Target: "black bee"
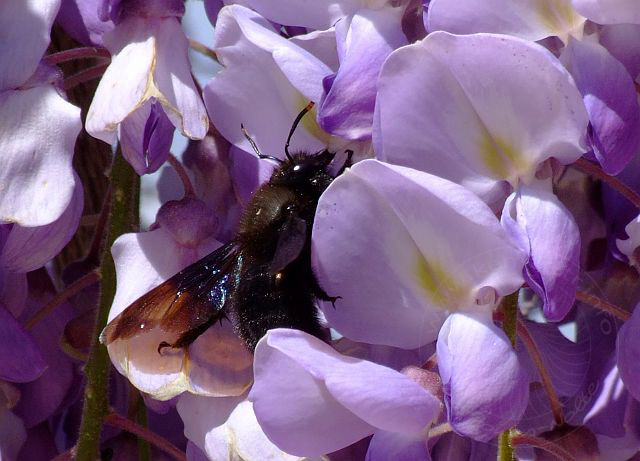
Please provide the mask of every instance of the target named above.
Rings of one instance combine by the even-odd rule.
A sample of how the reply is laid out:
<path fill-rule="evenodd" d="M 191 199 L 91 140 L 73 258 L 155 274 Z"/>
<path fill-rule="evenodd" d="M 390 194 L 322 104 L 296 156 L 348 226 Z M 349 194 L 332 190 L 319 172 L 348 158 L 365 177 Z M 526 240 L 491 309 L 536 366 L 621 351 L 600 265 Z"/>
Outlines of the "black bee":
<path fill-rule="evenodd" d="M 352 151 L 347 151 L 347 160 L 335 176 L 329 173 L 329 166 L 336 154 L 325 149 L 312 155 L 303 153 L 289 154 L 289 141 L 302 117 L 314 106 L 311 102 L 295 119 L 285 146 L 286 161 L 262 154 L 242 126 L 243 132 L 260 158 L 275 160 L 280 163 L 268 181 L 253 194 L 245 210 L 235 235 L 231 241 L 178 273 L 134 302 L 107 325 L 101 336 L 102 343 L 108 344 L 116 340 L 129 338 L 155 327 L 176 335 L 177 339 L 173 343 L 161 342 L 158 347 L 159 354 L 166 347 L 185 348 L 217 321 L 230 317 L 238 334 L 252 352 L 261 337 L 270 329 L 281 327 L 298 329 L 326 340 L 324 331 L 319 322 L 315 303 L 317 299 L 334 302 L 340 297 L 329 296 L 319 285 L 311 267 L 311 231 L 318 201 L 321 195 L 337 175 L 341 174 L 351 161 Z"/>

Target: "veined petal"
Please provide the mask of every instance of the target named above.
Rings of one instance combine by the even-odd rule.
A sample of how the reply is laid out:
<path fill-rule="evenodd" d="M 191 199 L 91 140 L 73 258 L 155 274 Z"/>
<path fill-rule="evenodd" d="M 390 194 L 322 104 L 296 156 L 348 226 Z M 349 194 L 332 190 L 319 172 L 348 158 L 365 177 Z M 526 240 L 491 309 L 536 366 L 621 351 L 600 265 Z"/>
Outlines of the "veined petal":
<path fill-rule="evenodd" d="M 2 46 L 0 46 L 0 90 L 14 89 L 26 81 L 35 71 L 50 42 L 51 27 L 60 7 L 60 0 L 3 0 L 0 4 L 0 30 L 2 30 Z"/>
<path fill-rule="evenodd" d="M 517 423 L 523 415 L 527 405 L 529 390 L 529 375 L 504 332 L 492 323 L 490 315 L 483 313 L 473 314 L 453 314 L 447 319 L 440 332 L 437 344 L 438 364 L 443 383 L 450 423 L 456 432 L 476 440 L 486 442 Z"/>
<path fill-rule="evenodd" d="M 259 422 L 268 437 L 286 452 L 307 456 L 321 455 L 344 447 L 374 432 L 376 427 L 395 432 L 417 432 L 426 427 L 439 412 L 439 404 L 436 398 L 406 376 L 396 371 L 370 362 L 341 355 L 322 341 L 301 331 L 286 329 L 274 329 L 262 338 L 256 347 L 254 365 L 255 382 L 249 396 Z"/>
<path fill-rule="evenodd" d="M 502 215 L 503 226 L 508 229 L 510 234 L 523 233 L 519 240 L 520 245 L 524 242 L 528 243 L 529 259 L 525 267 L 525 277 L 530 286 L 544 302 L 543 310 L 546 318 L 551 321 L 559 321 L 564 318 L 574 303 L 578 280 L 580 258 L 580 234 L 575 220 L 567 208 L 549 190 L 551 186 L 541 182 L 530 186 L 522 185 L 514 195 L 515 199 L 508 200 Z M 517 225 L 521 230 L 514 229 Z M 515 200 L 515 206 L 511 200 Z"/>
<path fill-rule="evenodd" d="M 329 295 L 343 297 L 336 302 L 336 309 L 324 305 L 325 316 L 332 326 L 350 339 L 377 344 L 384 344 L 410 349 L 419 347 L 434 340 L 449 310 L 492 309 L 498 297 L 512 292 L 523 283 L 521 273 L 526 255 L 511 244 L 489 207 L 470 191 L 459 185 L 427 173 L 370 160 L 364 160 L 356 164 L 333 182 L 320 199 L 314 223 L 312 246 L 312 258 L 320 284 Z"/>
<path fill-rule="evenodd" d="M 581 27 L 586 20 L 572 8 L 571 0 L 521 0 L 517 1 L 503 0 L 486 0 L 480 3 L 473 0 L 433 0 L 429 6 L 427 18 L 427 27 L 429 31 L 442 30 L 457 34 L 468 34 L 482 32 L 498 33 L 510 35 L 533 41 L 537 41 L 550 36 L 557 36 L 564 38 Z"/>
<path fill-rule="evenodd" d="M 619 331 L 616 344 L 617 350 L 617 365 L 620 375 L 627 389 L 636 400 L 640 400 L 640 362 L 638 359 L 640 356 L 640 342 L 637 335 L 640 327 L 640 310 L 637 305 L 630 319 L 626 321 Z"/>
<path fill-rule="evenodd" d="M 514 183 L 531 180 L 540 163 L 552 156 L 564 163 L 572 162 L 588 150 L 585 142 L 588 117 L 581 96 L 568 72 L 552 54 L 537 44 L 513 37 L 491 34 L 458 36 L 436 31 L 422 41 L 395 51 L 389 56 L 380 75 L 378 100 L 379 133 L 374 132 L 374 144 L 383 150 L 377 152 L 378 158 L 430 172 L 460 183 L 485 196 L 499 179 Z"/>
<path fill-rule="evenodd" d="M 620 173 L 637 151 L 640 144 L 640 110 L 633 81 L 624 66 L 617 60 L 600 44 L 570 39 L 561 59 L 573 76 L 577 86 L 583 96 L 590 120 L 590 139 L 593 152 L 606 173 L 613 175 Z"/>
<path fill-rule="evenodd" d="M 640 8 L 635 0 L 572 0 L 574 8 L 583 15 L 592 21 L 601 24 L 612 24 L 627 23 L 640 24 Z"/>
<path fill-rule="evenodd" d="M 22 226 L 43 226 L 57 220 L 69 206 L 76 182 L 71 164 L 74 151 L 75 140 L 81 128 L 80 109 L 65 101 L 50 84 L 25 90 L 9 91 L 0 94 L 0 151 L 3 157 L 0 172 L 0 222 L 18 224 Z"/>

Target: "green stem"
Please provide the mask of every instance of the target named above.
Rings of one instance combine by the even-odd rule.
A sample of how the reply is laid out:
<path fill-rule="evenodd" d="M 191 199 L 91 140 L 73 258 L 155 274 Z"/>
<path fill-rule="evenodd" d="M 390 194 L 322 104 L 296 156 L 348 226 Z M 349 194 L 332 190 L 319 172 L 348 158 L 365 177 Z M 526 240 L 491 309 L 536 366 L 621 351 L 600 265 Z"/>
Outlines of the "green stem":
<path fill-rule="evenodd" d="M 136 407 L 136 421 L 138 425 L 144 428 L 148 428 L 148 418 L 147 409 L 144 402 L 144 399 L 140 396 L 137 403 Z M 151 461 L 151 447 L 148 441 L 141 437 L 138 437 L 138 457 L 139 461 Z"/>
<path fill-rule="evenodd" d="M 517 325 L 518 303 L 518 296 L 519 290 L 504 298 L 503 305 L 504 318 L 503 319 L 503 329 L 510 340 L 513 347 L 515 348 L 517 340 Z"/>
<path fill-rule="evenodd" d="M 514 456 L 513 447 L 511 443 L 511 430 L 506 430 L 500 434 L 499 438 L 498 453 L 497 461 L 510 461 L 514 460 Z"/>
<path fill-rule="evenodd" d="M 140 178 L 122 156 L 118 148 L 112 167 L 111 174 L 112 196 L 111 215 L 107 231 L 106 244 L 103 251 L 100 269 L 101 286 L 98 310 L 90 353 L 84 370 L 87 378 L 85 390 L 81 424 L 77 446 L 77 461 L 95 461 L 98 457 L 101 432 L 105 417 L 108 413 L 108 385 L 110 362 L 106 347 L 99 342 L 100 333 L 106 325 L 109 311 L 115 294 L 116 286 L 115 266 L 110 254 L 110 250 L 116 238 L 125 233 L 136 230 L 138 223 Z"/>
<path fill-rule="evenodd" d="M 516 348 L 517 338 L 517 327 L 518 305 L 518 300 L 519 290 L 504 298 L 503 304 L 503 311 L 504 315 L 502 323 L 503 329 L 510 340 L 513 347 Z M 498 461 L 512 461 L 514 457 L 513 447 L 511 441 L 513 430 L 512 428 L 501 433 L 499 437 L 498 454 Z"/>

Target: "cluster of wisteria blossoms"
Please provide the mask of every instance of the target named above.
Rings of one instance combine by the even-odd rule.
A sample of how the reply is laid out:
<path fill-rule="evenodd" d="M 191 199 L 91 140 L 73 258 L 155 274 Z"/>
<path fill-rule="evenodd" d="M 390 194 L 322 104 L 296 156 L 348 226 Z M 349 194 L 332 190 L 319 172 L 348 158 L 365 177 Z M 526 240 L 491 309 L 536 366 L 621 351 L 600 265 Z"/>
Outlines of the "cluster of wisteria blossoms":
<path fill-rule="evenodd" d="M 640 1 L 634 0 L 20 0 L 1 0 L 0 5 L 0 460 L 136 459 L 225 460 L 312 459 L 349 460 L 617 460 L 640 459 L 640 241 Z M 335 179 L 319 199 L 311 236 L 312 268 L 323 290 L 340 298 L 317 304 L 327 342 L 296 329 L 270 329 L 251 354 L 229 318 L 213 325 L 189 347 L 160 354 L 158 347 L 168 334 L 158 328 L 103 346 L 98 339 L 104 326 L 132 302 L 179 271 L 231 240 L 248 199 L 271 175 L 278 162 L 257 157 L 241 125 L 263 153 L 285 159 L 284 145 L 295 118 L 310 101 L 314 104 L 291 138 L 291 150 L 311 154 L 328 148 L 340 163 L 353 150 L 353 164 Z M 140 177 L 157 171 L 167 163 L 178 175 L 183 196 L 163 203 L 149 229 L 139 226 Z M 199 8 L 215 29 L 205 44 L 188 38 L 182 24 L 186 9 Z M 202 84 L 193 77 L 189 49 L 202 53 L 222 67 Z M 170 152 L 178 137 L 189 139 L 185 152 Z"/>

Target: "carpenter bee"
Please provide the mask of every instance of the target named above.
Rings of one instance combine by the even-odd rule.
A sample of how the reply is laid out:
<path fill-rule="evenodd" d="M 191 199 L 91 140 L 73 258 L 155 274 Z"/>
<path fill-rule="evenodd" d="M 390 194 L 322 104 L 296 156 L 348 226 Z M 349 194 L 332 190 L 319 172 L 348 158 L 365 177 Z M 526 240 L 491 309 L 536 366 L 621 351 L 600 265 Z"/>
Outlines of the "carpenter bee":
<path fill-rule="evenodd" d="M 282 327 L 299 329 L 322 339 L 326 339 L 317 315 L 316 299 L 334 302 L 340 297 L 329 296 L 320 286 L 311 268 L 311 231 L 318 201 L 321 195 L 337 175 L 350 165 L 353 152 L 347 150 L 347 160 L 334 176 L 329 171 L 329 167 L 336 154 L 325 149 L 311 155 L 300 153 L 290 154 L 289 145 L 292 135 L 303 116 L 314 106 L 311 102 L 295 119 L 285 145 L 286 160 L 262 154 L 243 126 L 242 131 L 259 158 L 273 160 L 279 163 L 268 181 L 254 193 L 245 209 L 234 238 L 229 242 L 170 278 L 135 301 L 107 325 L 101 336 L 101 342 L 108 344 L 116 340 L 129 338 L 156 327 L 177 337 L 173 343 L 163 341 L 158 346 L 158 354 L 165 348 L 186 348 L 216 322 L 228 318 L 232 320 L 236 331 L 252 352 L 261 337 L 270 329 Z"/>

